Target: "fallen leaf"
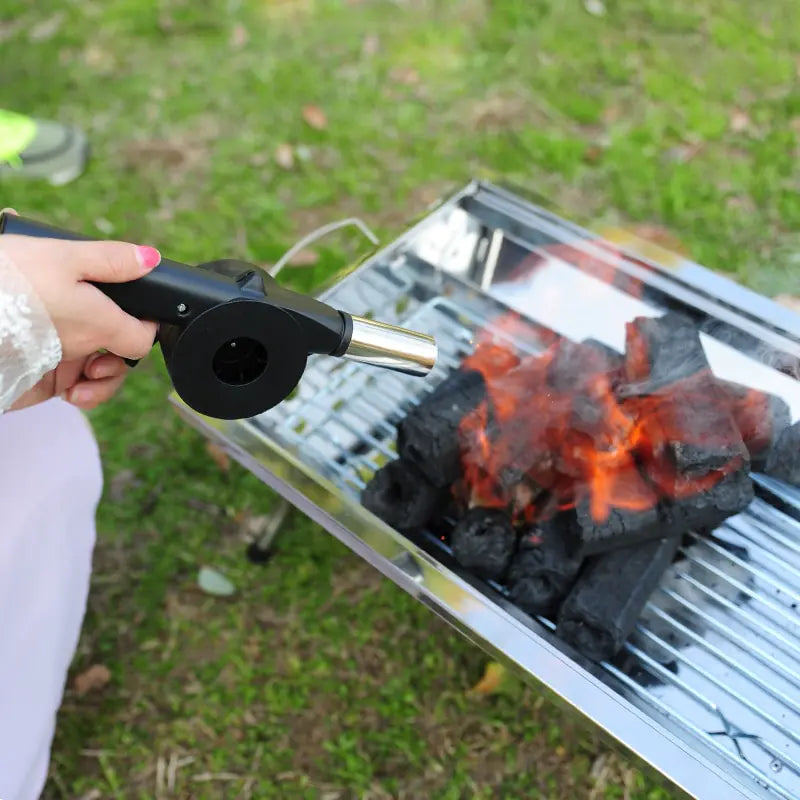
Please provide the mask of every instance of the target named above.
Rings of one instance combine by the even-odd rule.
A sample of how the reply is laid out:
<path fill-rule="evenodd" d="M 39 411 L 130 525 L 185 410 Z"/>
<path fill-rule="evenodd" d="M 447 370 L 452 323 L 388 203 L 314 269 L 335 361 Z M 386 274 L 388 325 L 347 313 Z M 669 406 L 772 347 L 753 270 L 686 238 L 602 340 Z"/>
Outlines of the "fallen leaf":
<path fill-rule="evenodd" d="M 229 43 L 232 48 L 241 49 L 249 40 L 249 34 L 246 27 L 240 23 L 238 23 L 232 27 Z"/>
<path fill-rule="evenodd" d="M 95 43 L 89 43 L 83 51 L 83 59 L 86 65 L 97 70 L 108 69 L 114 66 L 114 58 L 112 54 Z"/>
<path fill-rule="evenodd" d="M 283 169 L 289 170 L 293 168 L 295 163 L 294 155 L 294 151 L 291 145 L 284 143 L 278 145 L 275 151 L 275 162 Z"/>
<path fill-rule="evenodd" d="M 411 67 L 404 67 L 400 66 L 391 70 L 389 76 L 392 81 L 406 85 L 414 85 L 419 83 L 420 77 L 417 71 Z"/>
<path fill-rule="evenodd" d="M 319 260 L 319 255 L 316 251 L 309 249 L 300 249 L 291 259 L 288 263 L 288 265 L 296 267 L 303 267 L 315 265 Z"/>
<path fill-rule="evenodd" d="M 506 677 L 507 671 L 503 665 L 496 662 L 489 662 L 486 667 L 484 674 L 480 681 L 476 684 L 468 691 L 468 695 L 488 695 L 496 693 L 500 688 Z"/>
<path fill-rule="evenodd" d="M 52 39 L 60 29 L 65 17 L 64 12 L 57 12 L 57 13 L 37 24 L 30 29 L 28 39 L 33 42 L 43 42 Z"/>
<path fill-rule="evenodd" d="M 364 37 L 362 44 L 362 55 L 366 57 L 375 55 L 379 51 L 380 42 L 379 37 L 375 34 L 369 34 Z"/>
<path fill-rule="evenodd" d="M 587 147 L 584 153 L 584 160 L 589 163 L 595 163 L 599 161 L 603 155 L 604 149 L 600 144 L 592 144 Z"/>
<path fill-rule="evenodd" d="M 109 483 L 109 497 L 111 501 L 117 503 L 122 502 L 128 490 L 137 486 L 141 483 L 136 477 L 135 471 L 129 469 L 125 469 L 115 474 L 111 479 Z"/>
<path fill-rule="evenodd" d="M 111 678 L 111 674 L 109 670 L 105 665 L 99 664 L 95 664 L 75 677 L 73 684 L 74 689 L 78 695 L 82 696 L 90 692 L 99 690 L 105 687 L 109 682 Z"/>
<path fill-rule="evenodd" d="M 782 294 L 775 297 L 775 301 L 781 305 L 790 309 L 800 314 L 800 297 L 787 294 Z"/>
<path fill-rule="evenodd" d="M 225 450 L 218 445 L 212 442 L 207 442 L 206 447 L 207 452 L 211 457 L 220 469 L 227 472 L 230 467 L 230 458 Z"/>
<path fill-rule="evenodd" d="M 688 255 L 688 248 L 670 231 L 663 226 L 652 224 L 631 225 L 630 231 L 634 236 L 677 254 Z"/>
<path fill-rule="evenodd" d="M 107 236 L 109 236 L 113 233 L 114 227 L 113 223 L 109 220 L 102 217 L 98 217 L 94 222 L 96 228 L 102 233 Z"/>
<path fill-rule="evenodd" d="M 226 597 L 233 595 L 236 591 L 233 583 L 226 577 L 216 570 L 205 566 L 200 569 L 198 576 L 198 586 L 204 592 L 213 596 Z"/>
<path fill-rule="evenodd" d="M 483 98 L 474 104 L 470 113 L 472 127 L 482 130 L 499 131 L 519 126 L 524 123 L 530 111 L 530 106 L 523 98 L 504 93 L 496 93 Z"/>
<path fill-rule="evenodd" d="M 682 143 L 668 150 L 667 155 L 673 161 L 679 163 L 686 163 L 690 161 L 704 149 L 704 142 L 691 142 L 689 143 Z"/>
<path fill-rule="evenodd" d="M 601 0 L 584 0 L 584 9 L 590 14 L 594 16 L 603 16 L 606 12 L 606 8 L 605 3 Z"/>
<path fill-rule="evenodd" d="M 304 121 L 311 127 L 317 130 L 322 130 L 326 128 L 328 124 L 328 121 L 326 115 L 322 109 L 314 105 L 305 105 L 302 112 Z"/>
<path fill-rule="evenodd" d="M 21 24 L 19 20 L 12 21 L 8 20 L 0 20 L 0 42 L 6 41 L 14 36 L 20 28 Z"/>
<path fill-rule="evenodd" d="M 730 130 L 736 133 L 742 132 L 748 129 L 751 124 L 751 120 L 747 112 L 742 109 L 736 108 L 731 113 L 729 119 L 729 124 Z"/>

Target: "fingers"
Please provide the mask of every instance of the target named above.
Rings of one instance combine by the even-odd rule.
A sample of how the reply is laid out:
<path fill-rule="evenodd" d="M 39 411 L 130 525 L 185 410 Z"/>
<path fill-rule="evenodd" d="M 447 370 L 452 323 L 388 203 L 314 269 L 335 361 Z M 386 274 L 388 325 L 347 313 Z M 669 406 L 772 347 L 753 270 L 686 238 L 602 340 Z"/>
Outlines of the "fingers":
<path fill-rule="evenodd" d="M 88 411 L 111 399 L 125 380 L 125 373 L 94 380 L 80 381 L 66 393 L 66 400 L 77 407 Z"/>
<path fill-rule="evenodd" d="M 14 209 L 9 207 L 4 207 L 6 208 L 0 209 L 0 213 L 7 213 L 15 216 L 19 216 L 18 212 Z"/>
<path fill-rule="evenodd" d="M 135 280 L 142 277 L 155 267 L 161 260 L 160 253 L 155 248 L 114 241 L 63 241 L 61 245 L 61 255 L 64 265 L 80 280 L 108 283 L 120 283 Z"/>
<path fill-rule="evenodd" d="M 66 392 L 65 399 L 72 404 L 84 410 L 90 410 L 112 398 L 124 381 L 128 369 L 122 358 L 109 353 L 95 353 L 87 359 L 83 368 L 83 375 L 86 380 L 77 380 L 73 386 Z"/>
<path fill-rule="evenodd" d="M 138 360 L 144 358 L 154 346 L 157 330 L 156 323 L 140 320 L 128 314 L 95 287 L 85 284 L 80 287 L 80 305 L 85 310 L 86 318 L 94 321 L 93 337 L 87 350 L 105 349 L 121 357 Z"/>
<path fill-rule="evenodd" d="M 87 359 L 83 372 L 84 376 L 92 381 L 106 378 L 115 377 L 126 374 L 128 368 L 123 359 L 115 355 L 108 353 L 97 353 Z"/>

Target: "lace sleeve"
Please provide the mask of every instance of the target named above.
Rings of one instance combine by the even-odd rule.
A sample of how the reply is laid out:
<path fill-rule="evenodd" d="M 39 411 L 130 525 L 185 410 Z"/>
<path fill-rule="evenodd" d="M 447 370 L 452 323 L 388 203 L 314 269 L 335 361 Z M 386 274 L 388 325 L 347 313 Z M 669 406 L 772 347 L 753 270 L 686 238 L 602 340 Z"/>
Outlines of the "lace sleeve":
<path fill-rule="evenodd" d="M 4 412 L 25 392 L 33 386 L 48 372 L 56 367 L 60 361 L 62 352 L 59 338 L 45 307 L 26 278 L 0 248 L 0 413 Z"/>

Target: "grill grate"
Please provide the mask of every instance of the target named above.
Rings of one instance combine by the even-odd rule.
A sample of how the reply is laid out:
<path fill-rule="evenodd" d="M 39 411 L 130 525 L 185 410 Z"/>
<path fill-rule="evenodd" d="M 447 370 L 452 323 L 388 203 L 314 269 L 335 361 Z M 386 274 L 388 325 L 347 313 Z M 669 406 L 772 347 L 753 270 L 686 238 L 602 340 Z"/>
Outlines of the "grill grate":
<path fill-rule="evenodd" d="M 677 559 L 653 595 L 621 657 L 601 666 L 607 683 L 655 716 L 673 720 L 732 760 L 771 794 L 790 800 L 800 794 L 800 490 L 755 475 L 758 497 L 747 511 L 728 521 L 711 539 L 688 535 Z M 342 308 L 370 309 L 376 318 L 432 333 L 440 346 L 440 362 L 428 382 L 381 372 L 352 363 L 313 358 L 295 396 L 252 422 L 350 495 L 356 497 L 378 467 L 395 457 L 396 424 L 423 393 L 429 391 L 472 350 L 474 333 L 487 327 L 501 306 L 486 295 L 442 275 L 430 299 L 415 299 L 423 277 L 411 264 L 377 265 L 335 288 L 332 298 Z M 536 352 L 540 347 L 533 324 L 530 339 L 497 331 L 521 351 Z M 444 557 L 450 553 L 446 545 L 430 533 L 424 546 Z M 541 618 L 529 622 L 553 630 L 552 621 Z"/>

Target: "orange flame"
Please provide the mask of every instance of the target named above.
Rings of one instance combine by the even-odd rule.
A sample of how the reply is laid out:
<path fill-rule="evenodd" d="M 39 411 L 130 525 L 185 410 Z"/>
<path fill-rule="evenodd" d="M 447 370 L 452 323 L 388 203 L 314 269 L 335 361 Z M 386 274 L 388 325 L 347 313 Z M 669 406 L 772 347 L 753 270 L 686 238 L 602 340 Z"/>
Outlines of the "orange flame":
<path fill-rule="evenodd" d="M 483 342 L 464 364 L 484 374 L 488 398 L 461 420 L 459 432 L 462 450 L 463 476 L 462 497 L 473 504 L 510 509 L 514 517 L 537 522 L 586 500 L 594 520 L 605 521 L 613 509 L 647 510 L 662 500 L 676 500 L 709 490 L 728 473 L 741 467 L 742 459 L 737 457 L 703 475 L 682 475 L 674 463 L 672 447 L 676 441 L 703 448 L 726 444 L 723 433 L 701 430 L 686 415 L 695 412 L 700 420 L 711 404 L 718 413 L 721 399 L 707 370 L 639 396 L 619 397 L 614 392 L 614 375 L 621 369 L 627 381 L 646 382 L 650 369 L 644 339 L 631 334 L 623 366 L 613 364 L 607 355 L 593 347 L 560 340 L 539 355 L 520 357 L 507 345 Z"/>

